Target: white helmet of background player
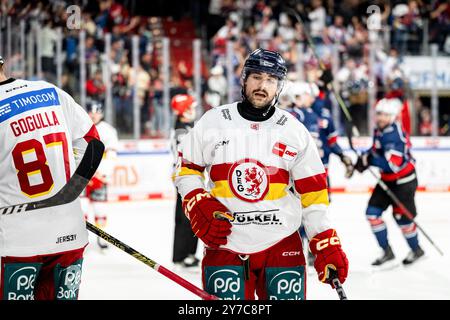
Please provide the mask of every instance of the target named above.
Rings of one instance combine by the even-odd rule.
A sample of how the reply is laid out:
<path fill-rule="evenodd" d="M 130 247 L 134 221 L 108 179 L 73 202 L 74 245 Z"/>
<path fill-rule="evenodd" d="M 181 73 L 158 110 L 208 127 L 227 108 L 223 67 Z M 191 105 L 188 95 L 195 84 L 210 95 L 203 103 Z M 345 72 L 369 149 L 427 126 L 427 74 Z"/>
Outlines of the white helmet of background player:
<path fill-rule="evenodd" d="M 291 91 L 294 101 L 297 106 L 310 107 L 319 94 L 319 89 L 317 85 L 313 83 L 303 82 L 294 82 Z"/>
<path fill-rule="evenodd" d="M 400 112 L 402 108 L 402 103 L 399 99 L 395 98 L 391 99 L 384 98 L 380 100 L 376 103 L 375 110 L 378 113 L 383 113 L 389 115 L 390 115 L 391 122 L 395 121 L 396 118 Z"/>
<path fill-rule="evenodd" d="M 293 83 L 293 87 L 292 91 L 294 95 L 302 95 L 307 94 L 314 98 L 316 98 L 319 94 L 319 89 L 317 85 L 313 83 L 305 82 L 298 82 L 298 81 Z"/>
<path fill-rule="evenodd" d="M 279 106 L 282 108 L 287 108 L 291 106 L 294 101 L 292 92 L 293 86 L 293 82 L 288 80 L 287 80 L 284 85 L 282 90 L 279 95 Z"/>

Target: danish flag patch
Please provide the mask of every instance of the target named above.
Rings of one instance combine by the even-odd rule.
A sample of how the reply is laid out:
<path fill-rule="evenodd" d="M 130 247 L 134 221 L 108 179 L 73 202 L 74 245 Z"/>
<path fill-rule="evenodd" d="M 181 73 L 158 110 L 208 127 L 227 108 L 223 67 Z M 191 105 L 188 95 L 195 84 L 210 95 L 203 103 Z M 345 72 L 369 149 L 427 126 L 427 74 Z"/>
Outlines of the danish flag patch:
<path fill-rule="evenodd" d="M 294 159 L 297 155 L 298 153 L 297 149 L 287 145 L 280 142 L 276 142 L 272 150 L 272 153 L 286 160 L 290 161 Z"/>

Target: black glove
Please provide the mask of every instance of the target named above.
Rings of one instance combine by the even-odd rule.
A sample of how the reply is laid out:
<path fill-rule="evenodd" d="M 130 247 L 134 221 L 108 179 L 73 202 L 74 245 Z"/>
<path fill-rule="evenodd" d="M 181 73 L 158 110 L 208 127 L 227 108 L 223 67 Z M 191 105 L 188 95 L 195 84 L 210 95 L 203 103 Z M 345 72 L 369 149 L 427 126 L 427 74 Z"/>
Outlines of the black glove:
<path fill-rule="evenodd" d="M 346 170 L 345 175 L 346 178 L 351 178 L 354 172 L 355 168 L 352 163 L 351 158 L 343 154 L 340 154 L 339 156 L 341 160 L 341 161 L 344 165 Z"/>
<path fill-rule="evenodd" d="M 361 173 L 365 171 L 369 166 L 369 154 L 367 153 L 359 156 L 355 165 L 354 166 L 355 170 L 356 170 Z"/>
<path fill-rule="evenodd" d="M 326 68 L 328 69 L 323 70 L 322 74 L 319 79 L 321 83 L 321 86 L 325 87 L 334 80 L 333 75 L 331 69 Z"/>

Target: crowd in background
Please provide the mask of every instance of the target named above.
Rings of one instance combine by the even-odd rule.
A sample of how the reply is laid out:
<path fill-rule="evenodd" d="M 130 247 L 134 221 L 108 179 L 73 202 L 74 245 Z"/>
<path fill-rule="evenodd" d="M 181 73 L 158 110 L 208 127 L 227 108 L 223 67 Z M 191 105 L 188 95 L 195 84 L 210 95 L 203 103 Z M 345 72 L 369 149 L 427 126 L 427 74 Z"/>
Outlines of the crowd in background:
<path fill-rule="evenodd" d="M 202 79 L 202 103 L 204 110 L 228 102 L 228 93 L 226 43 L 232 41 L 232 100 L 240 99 L 240 73 L 245 59 L 250 52 L 258 47 L 279 51 L 287 62 L 289 79 L 295 81 L 302 73 L 307 81 L 316 81 L 321 74 L 319 65 L 308 44 L 302 24 L 287 10 L 288 6 L 294 7 L 304 22 L 321 59 L 327 68 L 332 68 L 337 53 L 339 65 L 335 66 L 334 81 L 362 133 L 367 133 L 368 92 L 370 83 L 369 70 L 369 52 L 372 29 L 383 44 L 376 48 L 375 61 L 376 96 L 377 100 L 388 94 L 397 94 L 402 100 L 407 98 L 408 84 L 399 66 L 404 55 L 426 54 L 430 43 L 438 43 L 440 55 L 450 55 L 450 4 L 446 1 L 422 1 L 418 0 L 398 1 L 363 1 L 347 0 L 337 1 L 315 0 L 307 1 L 247 0 L 209 0 L 200 6 L 194 1 L 189 1 L 191 11 L 176 17 L 181 19 L 192 17 L 204 44 L 202 59 L 206 62 L 207 70 Z M 160 17 L 140 16 L 134 0 L 132 8 L 128 5 L 130 1 L 100 0 L 80 2 L 82 19 L 80 27 L 86 31 L 85 56 L 87 65 L 86 92 L 88 99 L 104 101 L 106 90 L 103 73 L 105 62 L 104 50 L 106 33 L 111 33 L 111 53 L 108 66 L 112 81 L 112 93 L 116 124 L 121 135 L 131 132 L 133 118 L 132 99 L 137 94 L 141 112 L 142 137 L 167 137 L 162 124 L 164 111 L 163 92 L 161 39 L 164 35 Z M 36 76 L 52 82 L 56 80 L 55 50 L 56 28 L 60 26 L 63 33 L 63 50 L 64 54 L 62 88 L 79 99 L 79 28 L 67 28 L 71 13 L 66 10 L 73 2 L 61 0 L 43 0 L 30 2 L 19 0 L 0 0 L 2 17 L 10 16 L 14 24 L 24 19 L 27 33 L 35 20 L 40 24 L 40 36 L 42 75 Z M 171 66 L 170 95 L 182 92 L 193 93 L 192 72 L 184 62 Z M 416 112 L 417 124 L 416 135 L 431 135 L 430 106 L 418 100 Z M 139 66 L 135 73 L 132 66 L 131 35 L 139 35 Z M 11 73 L 15 77 L 25 76 L 15 62 L 22 58 L 18 52 L 10 57 Z M 368 21 L 372 13 L 367 10 L 373 4 L 372 10 L 379 12 L 379 21 Z M 303 44 L 302 63 L 297 63 L 300 58 L 297 44 Z M 448 125 L 442 123 L 441 134 L 449 134 Z M 5 29 L 5 19 L 1 19 L 1 29 Z M 137 93 L 133 88 L 137 81 Z"/>

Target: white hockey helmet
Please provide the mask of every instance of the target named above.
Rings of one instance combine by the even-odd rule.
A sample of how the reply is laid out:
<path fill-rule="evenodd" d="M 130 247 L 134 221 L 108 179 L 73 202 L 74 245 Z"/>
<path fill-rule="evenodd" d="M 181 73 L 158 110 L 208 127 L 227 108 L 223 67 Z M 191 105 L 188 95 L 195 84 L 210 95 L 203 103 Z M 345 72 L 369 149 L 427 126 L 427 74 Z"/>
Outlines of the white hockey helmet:
<path fill-rule="evenodd" d="M 316 98 L 319 94 L 319 89 L 317 85 L 313 83 L 303 82 L 294 82 L 292 86 L 292 87 L 291 91 L 295 99 L 295 96 L 299 96 L 307 94 L 314 98 Z"/>
<path fill-rule="evenodd" d="M 389 114 L 392 118 L 392 120 L 394 120 L 400 112 L 402 108 L 402 104 L 400 100 L 396 98 L 391 99 L 383 98 L 376 103 L 375 109 L 377 113 L 382 113 Z"/>
<path fill-rule="evenodd" d="M 281 91 L 279 96 L 279 100 L 280 102 L 288 104 L 294 102 L 293 98 L 294 98 L 292 91 L 294 85 L 292 84 L 294 83 L 288 80 L 286 80 L 284 85 Z"/>

